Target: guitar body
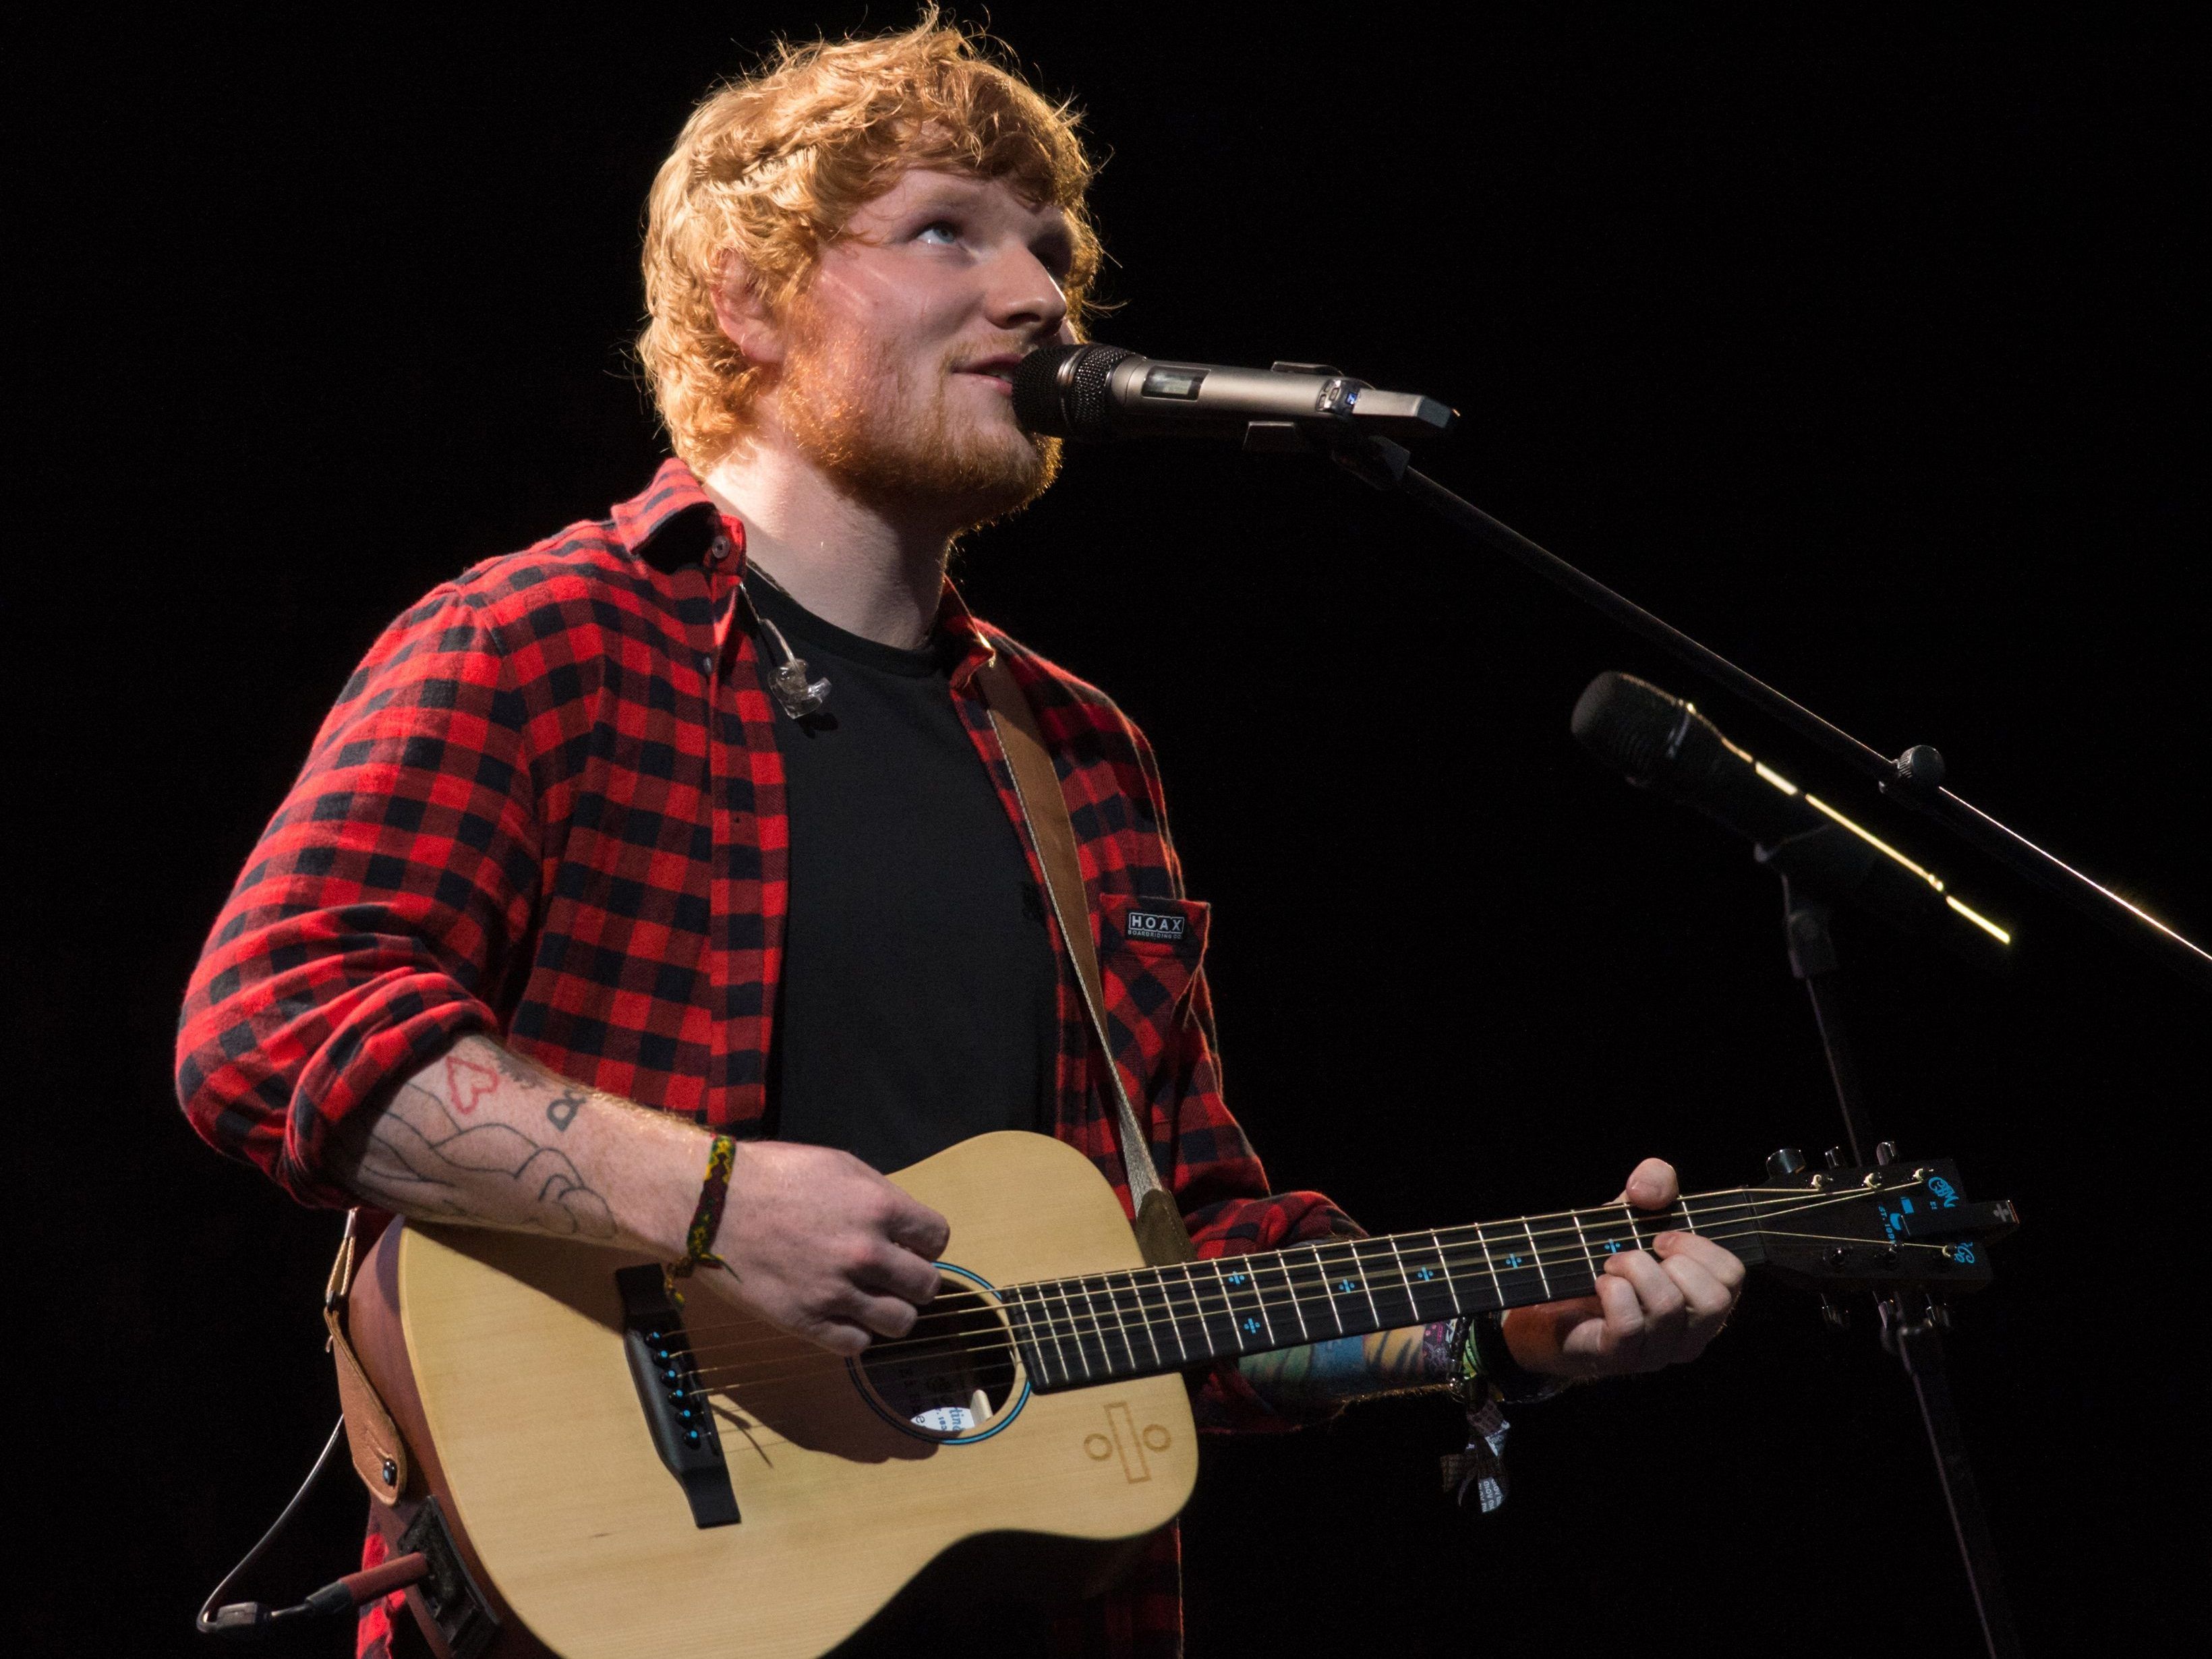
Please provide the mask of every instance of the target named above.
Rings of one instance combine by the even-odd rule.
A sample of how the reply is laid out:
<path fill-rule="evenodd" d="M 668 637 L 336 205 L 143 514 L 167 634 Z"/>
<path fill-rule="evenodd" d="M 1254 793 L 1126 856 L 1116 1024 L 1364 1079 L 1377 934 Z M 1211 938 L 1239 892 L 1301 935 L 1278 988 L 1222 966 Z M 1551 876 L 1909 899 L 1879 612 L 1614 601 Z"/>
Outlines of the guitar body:
<path fill-rule="evenodd" d="M 1175 1373 L 1040 1394 L 1015 1364 L 964 1416 L 939 1413 L 929 1432 L 900 1422 L 901 1400 L 836 1356 L 749 1317 L 702 1283 L 689 1291 L 684 1313 L 739 1518 L 702 1526 L 654 1443 L 625 1348 L 624 1306 L 614 1275 L 634 1260 L 593 1247 L 477 1229 L 407 1224 L 389 1229 L 354 1292 L 353 1340 L 416 1456 L 413 1496 L 434 1492 L 501 1614 L 568 1659 L 821 1655 L 848 1638 L 923 1573 L 988 1572 L 991 1597 L 1055 1586 L 1060 1595 L 1094 1592 L 1188 1501 L 1197 1472 L 1196 1443 L 1184 1382 Z M 890 1178 L 951 1221 L 949 1289 L 1131 1269 L 1142 1259 L 1115 1194 L 1082 1154 L 1048 1137 L 1006 1132 L 965 1142 Z"/>

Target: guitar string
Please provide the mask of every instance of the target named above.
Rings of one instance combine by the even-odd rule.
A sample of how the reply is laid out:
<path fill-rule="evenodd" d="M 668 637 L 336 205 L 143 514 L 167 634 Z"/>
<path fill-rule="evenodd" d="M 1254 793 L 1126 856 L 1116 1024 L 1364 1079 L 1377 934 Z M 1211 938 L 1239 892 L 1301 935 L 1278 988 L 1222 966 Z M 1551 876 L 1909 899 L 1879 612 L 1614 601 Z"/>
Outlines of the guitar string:
<path fill-rule="evenodd" d="M 1096 1350 L 1100 1364 L 1094 1367 L 1079 1354 L 1084 1374 L 1076 1376 L 1076 1366 L 1062 1363 L 1062 1376 L 1056 1381 L 1041 1368 L 1030 1365 L 1019 1338 L 1011 1338 L 1002 1327 L 989 1344 L 981 1349 L 957 1345 L 949 1338 L 935 1340 L 944 1364 L 934 1370 L 923 1369 L 911 1380 L 922 1387 L 963 1382 L 973 1389 L 975 1357 L 1009 1364 L 1018 1360 L 1033 1386 L 1049 1391 L 1130 1379 L 1132 1373 L 1117 1366 L 1102 1340 Z M 824 1350 L 815 1350 L 777 1361 L 706 1368 L 714 1380 L 681 1393 L 681 1397 L 699 1400 L 716 1395 L 729 1397 L 732 1389 L 743 1387 L 763 1389 L 815 1376 L 827 1377 L 846 1372 L 849 1360 Z M 1857 1236 L 1792 1232 L 1783 1236 L 1808 1241 L 1864 1244 L 1871 1242 Z M 1191 1362 L 1195 1366 L 1239 1358 L 1238 1352 L 1224 1350 Z M 1136 1375 L 1162 1375 L 1187 1368 L 1175 1364 L 1158 1369 L 1140 1364 Z M 1943 1247 L 1918 1241 L 1899 1241 L 1908 1249 L 1940 1249 Z M 856 1358 L 865 1365 L 866 1353 Z M 866 1352 L 877 1352 L 876 1344 Z"/>
<path fill-rule="evenodd" d="M 1265 1304 L 1280 1315 L 1285 1290 L 1291 1316 L 1316 1304 L 1336 1322 L 1335 1295 L 1328 1281 L 1342 1266 L 1321 1273 L 1313 1263 L 1274 1264 L 1285 1289 L 1261 1291 L 1255 1273 L 1253 1291 L 1241 1293 L 1223 1284 L 1212 1291 L 1200 1290 L 1195 1278 L 1182 1287 L 1194 1293 L 1187 1297 L 1174 1293 L 1171 1280 L 1152 1282 L 1158 1298 L 1147 1303 L 1132 1270 L 1120 1270 L 1126 1282 L 1115 1285 L 1110 1273 L 1047 1283 L 1056 1290 L 1061 1310 L 1039 1296 L 1016 1298 L 1015 1291 L 1037 1291 L 1036 1285 L 1011 1286 L 1000 1296 L 963 1290 L 942 1295 L 930 1304 L 937 1328 L 901 1338 L 878 1338 L 870 1348 L 879 1352 L 906 1346 L 940 1347 L 957 1333 L 942 1328 L 959 1320 L 986 1321 L 994 1328 L 1019 1328 L 1019 1337 L 1042 1345 L 1094 1340 L 1103 1347 L 1109 1336 L 1145 1336 L 1148 1347 L 1158 1344 L 1154 1322 L 1164 1323 L 1170 1336 L 1195 1319 L 1204 1337 L 1206 1319 L 1251 1311 Z M 745 1341 L 702 1342 L 694 1337 L 668 1350 L 710 1369 L 744 1364 L 742 1358 L 730 1357 L 747 1348 L 782 1345 L 802 1340 L 773 1331 Z M 1885 1244 L 1919 1249 L 1940 1249 L 1942 1246 L 1922 1241 L 1886 1241 L 1857 1236 L 1790 1233 L 1764 1226 L 1748 1226 L 1727 1233 L 1708 1232 L 1717 1243 L 1764 1231 L 1777 1236 L 1864 1247 Z M 1580 1276 L 1595 1263 L 1590 1253 L 1578 1248 L 1544 1252 L 1543 1267 L 1565 1267 Z M 1385 1294 L 1407 1296 L 1412 1322 L 1423 1322 L 1413 1285 L 1401 1280 L 1397 1286 L 1383 1285 Z M 1488 1267 L 1468 1255 L 1460 1263 L 1478 1283 Z M 1534 1258 L 1512 1272 L 1525 1273 L 1537 1267 Z M 1214 1258 L 1219 1263 L 1239 1265 L 1248 1258 Z M 1108 1311 L 1098 1313 L 1096 1302 L 1105 1299 Z M 1586 1287 L 1569 1286 L 1575 1294 L 1589 1294 Z M 1087 1311 L 1076 1309 L 1077 1296 L 1089 1307 Z M 995 1310 L 1006 1309 L 1003 1321 Z"/>
<path fill-rule="evenodd" d="M 938 1319 L 939 1328 L 904 1338 L 878 1339 L 869 1350 L 880 1355 L 906 1346 L 941 1351 L 969 1341 L 982 1330 L 994 1352 L 1010 1341 L 1028 1342 L 1049 1360 L 1045 1344 L 1078 1344 L 1078 1363 L 1089 1364 L 1079 1346 L 1088 1337 L 1109 1364 L 1109 1335 L 1124 1336 L 1126 1347 L 1134 1350 L 1129 1339 L 1144 1334 L 1148 1348 L 1158 1342 L 1157 1333 L 1147 1334 L 1146 1313 L 1169 1324 L 1188 1329 L 1195 1317 L 1201 1340 L 1211 1340 L 1203 1321 L 1237 1304 L 1233 1299 L 1205 1297 L 1177 1304 L 1171 1297 L 1139 1311 L 1123 1308 L 1113 1322 L 1097 1314 L 1037 1318 L 1036 1304 L 1013 1304 L 1002 1320 L 996 1303 L 976 1293 L 962 1293 L 963 1307 Z M 698 1356 L 713 1350 L 710 1344 L 696 1349 L 678 1348 L 702 1375 L 731 1375 L 751 1368 L 742 1359 L 719 1358 L 697 1364 Z M 1774 1236 L 1809 1242 L 1865 1246 L 1876 1243 L 1860 1236 L 1769 1230 Z M 1309 1289 L 1326 1304 L 1328 1293 L 1310 1278 L 1293 1288 L 1299 1297 Z M 1943 1247 L 1926 1241 L 1897 1241 L 1908 1249 L 1939 1250 Z M 804 1340 L 786 1336 L 763 1339 L 781 1346 Z M 1419 1306 L 1409 1299 L 1409 1310 L 1414 1321 L 1419 1322 Z M 1063 1350 L 1057 1354 L 1065 1370 L 1073 1370 Z M 1586 1270 L 1587 1261 L 1572 1264 Z M 1165 1358 L 1164 1345 L 1156 1351 Z M 1571 1286 L 1580 1295 L 1589 1291 Z"/>
<path fill-rule="evenodd" d="M 1253 1256 L 1221 1256 L 1188 1265 L 1199 1270 L 1218 1264 L 1230 1268 L 1248 1261 L 1259 1269 L 1308 1276 L 1316 1295 L 1327 1298 L 1326 1279 L 1347 1269 L 1363 1275 L 1370 1264 L 1360 1251 L 1385 1242 L 1385 1237 L 1320 1240 Z M 1864 1196 L 1854 1190 L 1793 1199 L 1780 1195 L 1759 1200 L 1768 1206 L 1761 1210 L 1741 1202 L 1711 1206 L 1705 1214 L 1692 1212 L 1691 1220 L 1705 1222 L 1701 1236 L 1721 1239 L 1720 1227 L 1731 1228 L 1727 1237 L 1744 1237 L 1771 1221 Z M 1453 1240 L 1440 1251 L 1435 1245 L 1419 1242 L 1432 1237 L 1423 1232 L 1398 1235 L 1414 1243 L 1417 1267 L 1421 1255 L 1435 1255 L 1449 1273 L 1462 1267 L 1473 1277 L 1480 1278 L 1490 1272 L 1482 1231 L 1502 1231 L 1513 1224 L 1494 1223 L 1478 1228 L 1436 1229 L 1435 1238 Z M 1020 1291 L 1058 1291 L 1066 1302 L 1064 1285 L 1081 1291 L 1088 1282 L 1124 1273 L 1129 1281 L 1118 1286 L 1099 1283 L 1099 1294 L 1142 1294 L 1134 1275 L 1156 1271 L 1139 1267 L 1002 1286 L 994 1296 L 963 1288 L 941 1293 L 927 1306 L 941 1309 L 970 1297 L 994 1306 Z M 699 1342 L 698 1336 L 721 1330 L 757 1328 L 758 1320 L 733 1318 L 686 1324 L 690 1352 L 703 1353 L 790 1340 L 781 1333 L 756 1336 L 749 1341 Z M 1579 1261 L 1588 1255 L 1578 1233 L 1577 1243 L 1539 1250 L 1519 1266 L 1508 1266 L 1506 1272 L 1521 1273 Z M 1212 1291 L 1199 1288 L 1194 1299 L 1180 1301 L 1179 1305 L 1202 1312 L 1237 1307 L 1240 1295 L 1224 1285 Z M 1078 1314 L 1064 1322 L 1054 1314 L 1048 1316 L 1048 1329 L 1054 1335 L 1085 1329 L 1087 1318 L 1104 1326 L 1103 1316 Z M 1664 1212 L 1639 1212 L 1638 1222 L 1650 1221 L 1657 1231 L 1685 1231 Z M 1173 1281 L 1155 1277 L 1149 1282 L 1169 1304 L 1179 1304 L 1170 1288 Z M 1713 1211 L 1755 1208 L 1753 1216 L 1716 1218 Z M 1325 1266 L 1306 1258 L 1337 1253 L 1339 1259 Z M 1546 1229 L 1538 1237 L 1565 1237 L 1571 1229 Z M 1609 1216 L 1602 1224 L 1609 1227 L 1620 1224 Z M 1294 1285 L 1293 1297 L 1302 1294 L 1304 1285 Z M 910 1339 L 883 1339 L 890 1345 Z M 1471 1240 L 1456 1236 L 1474 1233 Z M 1295 1252 L 1297 1261 L 1285 1260 Z"/>
<path fill-rule="evenodd" d="M 1040 1357 L 1045 1376 L 1055 1359 L 1063 1370 L 1092 1367 L 1093 1358 L 1111 1367 L 1121 1364 L 1110 1352 L 1116 1339 L 1137 1364 L 1146 1349 L 1168 1365 L 1191 1361 L 1189 1337 L 1195 1336 L 1204 1357 L 1250 1348 L 1241 1336 L 1220 1343 L 1218 1321 L 1225 1316 L 1241 1318 L 1249 1335 L 1260 1334 L 1252 1317 L 1261 1304 L 1227 1297 L 1161 1297 L 1155 1302 L 1132 1306 L 1127 1288 L 1100 1284 L 1099 1297 L 1111 1298 L 1108 1313 L 1075 1311 L 1073 1298 L 1062 1298 L 1067 1311 L 1057 1314 L 1033 1302 L 1000 1304 L 981 1297 L 964 1297 L 932 1318 L 927 1328 L 902 1338 L 877 1338 L 868 1347 L 878 1358 L 896 1360 L 903 1347 L 937 1354 L 950 1350 L 972 1353 L 980 1341 L 994 1351 L 1012 1343 L 1027 1343 Z M 732 1348 L 785 1346 L 803 1340 L 786 1336 L 744 1345 L 677 1345 L 661 1349 L 702 1377 L 759 1373 L 759 1365 Z M 1348 1330 L 1327 1286 L 1313 1276 L 1285 1276 L 1293 1316 L 1309 1307 L 1322 1310 L 1338 1328 L 1300 1327 L 1300 1338 L 1308 1341 L 1367 1334 Z M 1409 1328 L 1443 1316 L 1443 1310 L 1425 1310 L 1409 1285 L 1395 1292 L 1407 1297 L 1406 1314 L 1387 1316 L 1375 1329 Z M 1571 1260 L 1559 1264 L 1573 1269 L 1574 1280 L 1553 1287 L 1552 1301 L 1594 1294 L 1595 1276 L 1588 1275 L 1589 1262 Z M 1802 1242 L 1868 1245 L 1862 1237 L 1777 1231 L 1772 1236 Z M 1903 1248 L 1925 1252 L 1942 1247 L 1918 1241 L 1903 1241 Z M 1291 1345 L 1279 1340 L 1271 1322 L 1267 1347 Z M 1285 1328 L 1285 1304 L 1278 1299 L 1272 1310 Z"/>
<path fill-rule="evenodd" d="M 1300 1249 L 1288 1260 L 1230 1255 L 1188 1264 L 1194 1270 L 1180 1285 L 1172 1278 L 1138 1277 L 1146 1268 L 1121 1269 L 1002 1287 L 996 1294 L 962 1288 L 943 1291 L 927 1304 L 922 1317 L 951 1321 L 972 1310 L 1007 1307 L 1025 1329 L 1060 1340 L 1097 1332 L 1142 1328 L 1146 1319 L 1206 1317 L 1267 1306 L 1272 1313 L 1296 1316 L 1300 1304 L 1334 1308 L 1333 1297 L 1346 1294 L 1343 1274 L 1365 1272 L 1364 1260 L 1314 1261 Z M 686 1350 L 696 1356 L 719 1355 L 791 1340 L 783 1333 L 718 1341 L 699 1340 L 719 1330 L 757 1329 L 757 1321 L 732 1320 L 686 1327 Z M 1577 1247 L 1562 1246 L 1513 1259 L 1500 1274 L 1537 1273 L 1540 1283 L 1555 1267 L 1587 1268 L 1591 1257 Z M 1425 1255 L 1448 1275 L 1478 1280 L 1490 1276 L 1486 1261 L 1472 1249 L 1424 1247 L 1415 1267 L 1430 1272 Z M 1376 1294 L 1411 1297 L 1438 1285 L 1434 1279 L 1415 1284 L 1402 1275 L 1376 1286 Z M 876 1346 L 940 1340 L 933 1333 L 916 1337 L 883 1338 Z M 1076 1310 L 1077 1299 L 1108 1298 L 1109 1312 Z M 1716 1242 L 1759 1231 L 1754 1226 L 1735 1232 L 1705 1231 Z M 1249 1291 L 1229 1282 L 1231 1274 L 1253 1284 Z M 1262 1274 L 1282 1282 L 1261 1289 Z"/>
<path fill-rule="evenodd" d="M 1087 1376 L 1103 1366 L 1110 1376 L 1121 1363 L 1112 1357 L 1108 1337 L 1120 1336 L 1128 1356 L 1136 1357 L 1135 1337 L 1146 1334 L 1147 1348 L 1156 1343 L 1140 1316 L 1109 1324 L 1104 1316 L 1088 1316 L 1089 1322 L 1021 1322 L 1014 1318 L 1000 1320 L 992 1303 L 976 1295 L 974 1307 L 950 1317 L 971 1321 L 970 1328 L 934 1331 L 921 1336 L 877 1340 L 866 1352 L 879 1356 L 904 1346 L 929 1350 L 931 1357 L 957 1364 L 953 1357 L 998 1356 L 1026 1344 L 1044 1359 L 1058 1358 L 1064 1375 L 1070 1377 L 1079 1365 Z M 822 1349 L 758 1363 L 722 1359 L 692 1367 L 694 1376 L 715 1382 L 692 1393 L 711 1393 L 721 1383 L 744 1380 L 762 1384 L 776 1379 L 779 1374 L 842 1368 L 846 1361 Z M 1865 1246 L 1880 1242 L 1857 1236 L 1769 1230 L 1774 1236 L 1803 1241 Z M 1202 1323 L 1207 1313 L 1188 1304 L 1179 1308 L 1171 1304 L 1155 1310 L 1172 1323 L 1188 1328 L 1195 1312 L 1202 1341 L 1209 1339 Z M 1905 1249 L 1939 1250 L 1944 1247 L 1926 1241 L 1895 1241 Z M 1076 1359 L 1071 1364 L 1064 1352 L 1048 1352 L 1045 1345 L 1076 1344 Z M 1191 1364 L 1234 1357 L 1234 1352 L 1225 1348 Z M 1095 1367 L 1081 1346 L 1087 1337 L 1100 1364 Z M 1036 1367 L 1041 1380 L 1050 1385 L 1049 1364 Z M 802 1338 L 772 1339 L 781 1346 L 804 1341 Z M 1163 1345 L 1155 1350 L 1164 1360 L 1167 1352 Z M 1587 1295 L 1589 1291 L 1570 1286 L 1571 1293 Z M 1270 1347 L 1297 1345 L 1271 1342 Z M 1412 1310 L 1418 1322 L 1418 1305 Z"/>
<path fill-rule="evenodd" d="M 1711 1229 L 1717 1225 L 1762 1224 L 1765 1220 L 1852 1200 L 1865 1194 L 1854 1189 L 1821 1194 L 1755 1195 L 1753 1200 L 1709 1205 L 1702 1211 L 1691 1211 L 1687 1225 L 1673 1220 L 1670 1211 L 1635 1212 L 1637 1221 L 1660 1231 L 1701 1231 L 1695 1224 L 1705 1223 L 1705 1236 L 1716 1237 Z M 1407 1232 L 1395 1236 L 1412 1242 L 1417 1252 L 1435 1253 L 1437 1246 L 1419 1242 L 1434 1237 L 1446 1250 L 1463 1252 L 1470 1257 L 1486 1247 L 1485 1233 L 1503 1235 L 1517 1231 L 1527 1237 L 1526 1223 L 1545 1218 L 1533 1217 L 1516 1221 Z M 1346 1267 L 1362 1272 L 1369 1264 L 1361 1253 L 1388 1243 L 1388 1235 L 1357 1238 L 1331 1237 L 1288 1246 L 1279 1251 L 1258 1253 L 1249 1259 L 1261 1265 L 1295 1251 L 1300 1257 L 1299 1270 L 1312 1271 L 1304 1258 L 1317 1251 L 1324 1254 L 1341 1252 L 1343 1258 L 1327 1269 L 1331 1273 Z M 730 1318 L 691 1325 L 693 1332 L 742 1328 L 757 1323 L 754 1319 Z M 1098 1278 L 1097 1273 L 1000 1287 L 1006 1294 L 1021 1288 L 1036 1288 Z M 1548 1228 L 1534 1235 L 1535 1238 L 1582 1237 L 1572 1224 L 1567 1227 Z M 1546 1263 L 1579 1254 L 1580 1244 L 1540 1254 Z M 1236 1257 L 1222 1256 L 1189 1264 L 1203 1267 L 1215 1261 L 1231 1262 Z M 1108 1271 L 1134 1273 L 1152 1270 L 1141 1267 Z M 1608 1214 L 1601 1224 L 1610 1227 L 1620 1224 Z M 1750 1216 L 1729 1215 L 1725 1212 L 1752 1210 Z M 977 1292 L 958 1291 L 954 1295 L 972 1295 Z M 1586 1212 L 1592 1218 L 1595 1225 L 1595 1212 Z M 1600 1206 L 1607 1212 L 1617 1206 Z"/>

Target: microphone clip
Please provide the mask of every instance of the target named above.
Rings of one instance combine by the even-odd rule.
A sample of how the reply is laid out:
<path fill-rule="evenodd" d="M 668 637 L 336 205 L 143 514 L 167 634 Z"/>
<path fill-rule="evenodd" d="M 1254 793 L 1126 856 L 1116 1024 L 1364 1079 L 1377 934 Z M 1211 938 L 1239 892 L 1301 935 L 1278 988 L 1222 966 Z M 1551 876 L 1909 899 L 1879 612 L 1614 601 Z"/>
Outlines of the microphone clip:
<path fill-rule="evenodd" d="M 1397 488 L 1410 461 L 1410 451 L 1393 441 L 1359 431 L 1351 424 L 1354 405 L 1366 384 L 1344 377 L 1344 372 L 1334 365 L 1278 362 L 1270 364 L 1273 373 L 1332 377 L 1322 394 L 1321 407 L 1332 422 L 1255 421 L 1246 425 L 1242 447 L 1246 453 L 1323 454 L 1376 489 L 1388 491 Z"/>

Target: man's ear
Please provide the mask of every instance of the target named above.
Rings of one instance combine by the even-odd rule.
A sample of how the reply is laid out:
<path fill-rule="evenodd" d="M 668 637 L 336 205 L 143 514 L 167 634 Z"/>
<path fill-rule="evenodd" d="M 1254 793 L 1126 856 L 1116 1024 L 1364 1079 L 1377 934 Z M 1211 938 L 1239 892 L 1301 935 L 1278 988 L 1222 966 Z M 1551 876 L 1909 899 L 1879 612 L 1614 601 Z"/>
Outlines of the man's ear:
<path fill-rule="evenodd" d="M 726 250 L 718 262 L 713 292 L 714 308 L 720 330 L 753 364 L 779 364 L 786 355 L 782 331 L 763 302 L 751 269 L 734 250 Z"/>

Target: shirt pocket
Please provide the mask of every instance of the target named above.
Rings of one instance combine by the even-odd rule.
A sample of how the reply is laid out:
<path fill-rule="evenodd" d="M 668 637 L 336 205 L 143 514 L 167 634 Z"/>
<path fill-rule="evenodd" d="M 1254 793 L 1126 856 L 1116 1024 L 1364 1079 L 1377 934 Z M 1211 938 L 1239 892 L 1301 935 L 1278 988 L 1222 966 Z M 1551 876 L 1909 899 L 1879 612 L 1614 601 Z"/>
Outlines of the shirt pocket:
<path fill-rule="evenodd" d="M 1203 959 L 1209 927 L 1210 905 L 1200 901 L 1151 898 L 1111 893 L 1100 895 L 1095 921 L 1106 1029 L 1116 1061 L 1132 1085 L 1132 1103 L 1152 1100 L 1152 1083 L 1172 1041 Z"/>

